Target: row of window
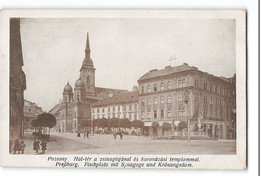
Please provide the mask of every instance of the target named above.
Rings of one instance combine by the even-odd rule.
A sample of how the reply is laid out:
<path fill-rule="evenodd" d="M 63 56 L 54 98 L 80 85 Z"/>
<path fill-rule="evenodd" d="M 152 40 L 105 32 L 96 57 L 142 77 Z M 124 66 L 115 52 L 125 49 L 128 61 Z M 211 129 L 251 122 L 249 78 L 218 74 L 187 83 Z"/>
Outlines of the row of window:
<path fill-rule="evenodd" d="M 145 86 L 141 86 L 141 93 L 148 93 L 153 91 L 154 92 L 159 91 L 160 89 L 160 91 L 168 89 L 172 89 L 172 82 L 170 81 L 168 82 L 166 83 L 168 84 L 163 83 L 163 82 L 159 84 L 159 90 L 156 83 L 152 85 L 154 86 L 152 87 L 151 85 L 147 85 L 145 90 Z M 186 86 L 186 79 L 179 79 L 178 82 L 178 88 L 181 88 Z"/>
<path fill-rule="evenodd" d="M 137 114 L 135 113 L 134 112 L 133 119 L 132 119 L 132 115 L 130 112 L 128 115 L 128 119 L 130 120 L 137 120 Z M 108 119 L 112 118 L 110 117 L 114 118 L 121 118 L 121 114 L 117 114 L 117 117 L 116 116 L 114 113 L 112 116 L 108 115 Z M 127 118 L 127 115 L 125 114 L 124 113 L 123 118 Z M 101 118 L 100 117 L 99 113 L 97 116 L 97 119 Z M 102 118 L 105 118 L 105 114 L 102 114 Z M 95 115 L 93 115 L 94 120 L 95 119 Z"/>
<path fill-rule="evenodd" d="M 210 83 L 208 87 L 208 82 L 204 80 L 203 83 L 202 89 L 203 88 L 205 90 L 210 90 L 208 91 L 218 93 L 223 95 L 227 95 L 231 94 L 228 92 L 230 92 L 228 88 L 224 87 L 224 88 L 221 86 L 219 86 L 215 84 L 215 85 L 211 83 Z M 198 88 L 200 87 L 199 82 L 199 80 L 195 79 L 195 87 L 199 87 Z"/>
<path fill-rule="evenodd" d="M 129 111 L 133 110 L 137 110 L 137 104 L 133 104 L 135 105 L 123 105 L 123 111 L 126 111 L 127 109 L 128 106 L 128 110 L 131 110 Z M 114 106 L 112 106 L 112 108 L 111 107 L 107 107 L 108 112 L 111 112 L 111 110 L 112 109 L 112 111 L 115 111 L 116 107 Z M 100 109 L 101 109 L 102 113 L 105 113 L 105 108 L 101 108 L 97 108 L 97 113 L 100 113 Z M 120 111 L 121 110 L 121 106 L 117 106 L 117 110 Z M 95 113 L 95 109 L 93 109 L 92 112 Z"/>
<path fill-rule="evenodd" d="M 207 96 L 203 96 L 203 101 L 204 103 L 215 104 L 221 106 L 223 105 L 223 101 L 221 100 L 216 99 L 218 98 L 213 99 L 212 97 L 209 97 L 209 101 L 208 102 L 208 98 Z M 183 94 L 179 94 L 178 97 L 178 102 L 183 102 L 184 100 L 184 96 Z M 166 103 L 172 103 L 172 98 L 170 95 L 166 97 Z M 200 102 L 200 96 L 196 94 L 193 96 L 195 97 L 194 101 L 196 102 Z M 165 97 L 163 96 L 161 96 L 159 100 L 161 105 L 165 103 Z M 151 105 L 152 103 L 152 98 L 147 98 L 147 105 Z M 159 98 L 155 97 L 153 99 L 153 104 L 158 104 L 158 99 Z M 141 106 L 145 106 L 145 99 L 141 99 Z"/>
<path fill-rule="evenodd" d="M 164 113 L 164 110 L 160 110 L 159 113 L 160 111 L 160 117 L 157 110 L 154 110 L 153 113 L 153 118 L 158 118 L 158 117 L 162 118 L 166 117 L 171 118 L 172 114 L 172 113 L 171 109 L 168 109 L 167 112 L 167 114 Z M 146 118 L 151 118 L 151 111 L 147 111 L 147 115 Z M 141 118 L 144 119 L 145 117 L 145 113 L 143 110 L 141 113 Z"/>
<path fill-rule="evenodd" d="M 172 97 L 171 96 L 167 96 L 167 103 L 172 103 Z M 164 104 L 165 102 L 164 98 L 162 95 L 160 98 L 160 104 Z M 157 97 L 154 97 L 153 100 L 153 104 L 158 104 L 158 100 Z M 151 98 L 147 98 L 147 105 L 151 105 Z M 141 106 L 145 106 L 145 100 L 143 99 L 141 99 Z"/>

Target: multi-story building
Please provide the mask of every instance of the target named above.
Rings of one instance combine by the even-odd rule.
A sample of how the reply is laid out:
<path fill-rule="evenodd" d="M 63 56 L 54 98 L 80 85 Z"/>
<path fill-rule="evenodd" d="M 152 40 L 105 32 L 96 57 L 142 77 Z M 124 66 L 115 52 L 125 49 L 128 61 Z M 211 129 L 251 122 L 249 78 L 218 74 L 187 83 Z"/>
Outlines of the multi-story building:
<path fill-rule="evenodd" d="M 218 77 L 201 71 L 194 67 L 189 66 L 185 63 L 181 65 L 173 67 L 168 66 L 161 70 L 154 69 L 145 74 L 138 80 L 139 88 L 139 114 L 140 120 L 144 121 L 145 126 L 149 127 L 149 132 L 155 135 L 162 135 L 163 133 L 162 126 L 163 122 L 167 122 L 171 124 L 178 125 L 179 122 L 183 121 L 187 122 L 190 118 L 189 128 L 191 132 L 198 131 L 205 135 L 210 135 L 211 137 L 224 138 L 228 138 L 228 132 L 231 127 L 231 99 L 233 95 L 231 92 L 232 82 L 223 77 Z M 151 124 L 156 121 L 160 126 L 155 127 Z M 188 104 L 185 103 L 185 98 L 188 97 Z"/>
<path fill-rule="evenodd" d="M 75 82 L 74 93 L 72 88 L 68 81 L 63 91 L 63 99 L 60 104 L 56 106 L 49 112 L 56 116 L 58 129 L 61 132 L 74 132 L 83 129 L 91 127 L 91 105 L 101 99 L 107 96 L 109 92 L 113 92 L 115 94 L 125 92 L 126 90 L 111 89 L 98 87 L 95 86 L 95 70 L 93 62 L 90 56 L 90 49 L 89 38 L 87 34 L 87 39 L 85 53 L 85 57 L 83 61 L 82 66 L 80 70 L 80 75 L 79 79 Z"/>
<path fill-rule="evenodd" d="M 31 102 L 27 100 L 24 100 L 24 128 L 25 130 L 30 129 L 32 129 L 31 124 L 32 120 L 36 119 L 36 118 L 38 115 L 43 113 L 42 108 L 40 107 L 35 103 Z"/>
<path fill-rule="evenodd" d="M 23 136 L 23 120 L 24 114 L 23 116 L 24 95 L 24 91 L 26 88 L 26 78 L 25 74 L 22 69 L 23 65 L 24 65 L 23 60 L 22 49 L 20 31 L 20 19 L 10 19 L 10 96 L 10 109 L 9 107 L 10 115 L 10 124 L 9 128 L 10 136 L 9 134 L 10 145 L 10 149 L 15 139 L 24 137 Z"/>
<path fill-rule="evenodd" d="M 119 119 L 124 118 L 128 118 L 130 121 L 139 119 L 138 118 L 138 91 L 135 91 L 131 92 L 126 92 L 118 94 L 113 95 L 115 94 L 112 93 L 107 97 L 99 101 L 92 105 L 92 119 L 97 119 L 106 118 L 108 119 L 113 118 L 117 118 Z"/>

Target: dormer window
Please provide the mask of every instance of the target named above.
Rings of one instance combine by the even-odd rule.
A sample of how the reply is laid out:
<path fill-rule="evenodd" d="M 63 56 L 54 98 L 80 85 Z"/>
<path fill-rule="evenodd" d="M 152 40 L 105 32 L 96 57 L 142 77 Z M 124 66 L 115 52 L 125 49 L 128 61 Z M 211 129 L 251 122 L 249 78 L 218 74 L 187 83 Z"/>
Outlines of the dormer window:
<path fill-rule="evenodd" d="M 160 86 L 160 90 L 164 90 L 165 88 L 165 87 L 164 83 L 161 83 Z"/>
<path fill-rule="evenodd" d="M 147 91 L 148 93 L 151 92 L 151 86 L 149 84 L 147 87 Z"/>

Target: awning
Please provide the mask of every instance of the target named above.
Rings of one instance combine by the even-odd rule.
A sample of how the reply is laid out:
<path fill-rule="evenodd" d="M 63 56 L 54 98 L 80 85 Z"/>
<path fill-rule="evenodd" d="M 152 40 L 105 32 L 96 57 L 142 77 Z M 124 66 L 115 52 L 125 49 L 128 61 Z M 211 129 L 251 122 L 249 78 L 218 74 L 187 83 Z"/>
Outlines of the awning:
<path fill-rule="evenodd" d="M 144 126 L 151 126 L 153 122 L 144 122 Z"/>
<path fill-rule="evenodd" d="M 172 124 L 172 122 L 170 121 L 160 121 L 158 122 L 159 126 L 162 126 L 163 123 L 166 122 L 170 124 Z M 151 127 L 153 122 L 144 122 L 144 126 Z M 174 123 L 177 127 L 180 121 L 174 121 Z"/>
<path fill-rule="evenodd" d="M 174 121 L 174 125 L 177 126 L 179 126 L 177 125 L 181 122 L 179 121 Z"/>

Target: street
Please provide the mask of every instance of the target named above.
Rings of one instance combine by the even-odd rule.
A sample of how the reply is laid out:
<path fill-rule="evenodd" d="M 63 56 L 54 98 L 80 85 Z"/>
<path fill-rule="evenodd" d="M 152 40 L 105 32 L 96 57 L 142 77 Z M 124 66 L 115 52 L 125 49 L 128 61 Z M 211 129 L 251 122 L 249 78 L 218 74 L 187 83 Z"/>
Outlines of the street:
<path fill-rule="evenodd" d="M 89 138 L 83 138 L 83 134 L 81 137 L 77 137 L 75 133 L 51 133 L 50 141 L 47 144 L 47 149 L 46 154 L 189 154 L 202 155 L 200 154 L 210 155 L 219 154 L 224 155 L 231 154 L 231 155 L 236 153 L 236 140 L 192 140 L 189 142 L 185 140 L 153 140 L 149 137 L 125 136 L 124 135 L 121 141 L 118 135 L 115 141 L 112 135 L 102 135 L 96 134 L 93 136 L 90 135 Z M 25 154 L 35 154 L 35 151 L 33 151 L 33 136 L 29 133 L 25 133 L 25 137 L 24 140 L 26 145 Z"/>

